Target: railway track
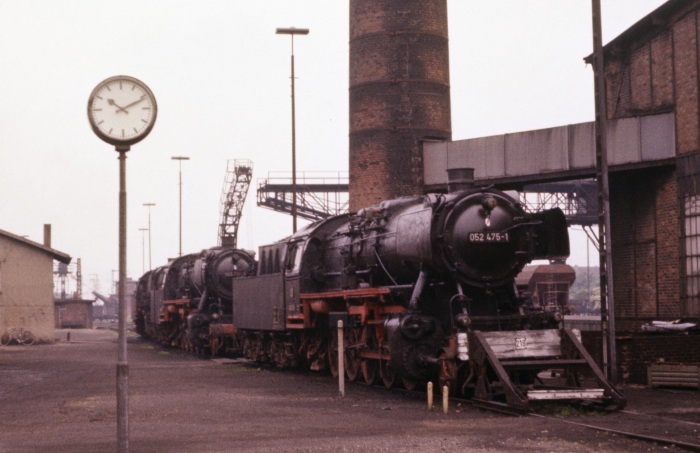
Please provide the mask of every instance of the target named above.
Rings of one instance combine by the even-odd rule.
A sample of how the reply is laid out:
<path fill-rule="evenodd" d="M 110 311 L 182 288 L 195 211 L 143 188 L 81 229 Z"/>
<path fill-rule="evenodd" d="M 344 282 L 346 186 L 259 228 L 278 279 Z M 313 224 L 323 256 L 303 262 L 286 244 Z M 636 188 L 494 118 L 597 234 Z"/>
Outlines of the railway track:
<path fill-rule="evenodd" d="M 669 417 L 629 410 L 624 410 L 608 413 L 602 416 L 586 416 L 566 417 L 562 416 L 541 414 L 535 412 L 525 413 L 513 409 L 504 404 L 483 403 L 478 401 L 468 399 L 452 398 L 451 401 L 510 416 L 522 416 L 546 419 L 550 422 L 566 424 L 651 442 L 665 446 L 673 446 L 692 451 L 700 451 L 700 423 L 676 417 Z"/>
<path fill-rule="evenodd" d="M 583 406 L 578 409 L 576 405 L 559 404 L 555 407 L 562 408 L 562 412 L 571 412 L 563 408 L 570 408 L 581 415 L 553 415 L 534 412 L 523 412 L 501 403 L 486 402 L 470 399 L 451 397 L 448 406 L 453 407 L 458 404 L 469 406 L 509 416 L 531 417 L 545 419 L 553 424 L 560 423 L 608 433 L 648 442 L 667 447 L 675 447 L 690 451 L 700 451 L 700 423 L 678 417 L 672 417 L 630 410 L 621 410 L 613 412 L 605 412 L 602 416 L 603 409 L 599 408 Z M 424 390 L 408 390 L 404 388 L 397 387 L 386 390 L 414 395 L 418 398 L 425 398 Z M 434 399 L 436 408 L 441 405 L 441 397 L 437 391 Z M 367 384 L 353 381 L 351 385 L 367 386 Z M 382 389 L 382 385 L 377 385 L 377 389 Z"/>
<path fill-rule="evenodd" d="M 658 416 L 651 414 L 643 414 L 631 411 L 621 411 L 618 413 L 605 415 L 604 419 L 597 418 L 585 422 L 556 417 L 537 414 L 529 414 L 528 416 L 544 418 L 562 423 L 578 426 L 636 439 L 648 441 L 667 446 L 674 446 L 693 451 L 700 451 L 700 423 L 690 422 L 678 419 Z"/>
<path fill-rule="evenodd" d="M 671 417 L 631 410 L 623 410 L 607 413 L 601 416 L 594 415 L 594 409 L 590 408 L 579 411 L 580 415 L 552 415 L 533 412 L 524 412 L 516 410 L 504 404 L 453 397 L 449 399 L 450 408 L 459 404 L 510 416 L 534 417 L 545 419 L 549 422 L 576 426 L 649 442 L 659 445 L 679 448 L 690 451 L 700 451 L 700 423 L 680 417 Z M 355 386 L 375 388 L 382 391 L 389 391 L 413 396 L 417 399 L 425 399 L 425 390 L 411 390 L 399 387 L 387 388 L 380 384 L 371 386 L 359 381 L 346 381 L 347 386 Z M 230 359 L 212 358 L 211 360 L 227 363 L 247 366 L 260 367 L 259 363 L 240 358 Z M 439 392 L 436 388 L 435 399 L 435 406 L 440 407 L 442 399 Z M 318 376 L 317 372 L 306 371 L 302 374 L 312 374 Z M 567 406 L 562 403 L 561 407 Z"/>

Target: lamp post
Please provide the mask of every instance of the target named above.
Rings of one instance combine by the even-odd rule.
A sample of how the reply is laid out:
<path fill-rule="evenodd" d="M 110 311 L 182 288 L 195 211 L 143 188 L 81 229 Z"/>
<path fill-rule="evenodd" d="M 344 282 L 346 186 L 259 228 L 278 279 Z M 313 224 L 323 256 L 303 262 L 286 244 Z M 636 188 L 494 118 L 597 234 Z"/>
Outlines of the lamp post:
<path fill-rule="evenodd" d="M 276 34 L 285 34 L 291 36 L 291 97 L 292 119 L 292 191 L 293 195 L 292 206 L 293 228 L 293 232 L 297 232 L 297 197 L 296 174 L 296 145 L 295 122 L 295 84 L 294 61 L 294 35 L 307 35 L 310 29 L 306 29 L 290 27 L 290 28 L 276 28 Z"/>
<path fill-rule="evenodd" d="M 151 225 L 151 207 L 156 206 L 156 204 L 154 203 L 145 203 L 142 205 L 148 208 L 148 226 L 149 248 L 149 270 L 152 270 L 152 253 L 151 230 L 152 232 Z"/>
<path fill-rule="evenodd" d="M 150 230 L 146 228 L 138 228 L 140 229 L 138 230 L 142 232 L 142 275 L 145 274 L 145 232 Z"/>
<path fill-rule="evenodd" d="M 189 160 L 189 157 L 181 156 L 174 156 L 170 159 L 179 161 L 179 256 L 182 256 L 182 160 Z"/>

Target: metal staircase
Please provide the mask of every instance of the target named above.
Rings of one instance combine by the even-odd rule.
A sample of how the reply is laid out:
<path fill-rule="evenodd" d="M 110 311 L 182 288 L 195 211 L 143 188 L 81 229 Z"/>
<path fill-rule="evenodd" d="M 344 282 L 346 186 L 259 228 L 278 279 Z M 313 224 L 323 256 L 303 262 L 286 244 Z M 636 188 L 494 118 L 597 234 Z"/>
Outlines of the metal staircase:
<path fill-rule="evenodd" d="M 252 161 L 246 160 L 228 160 L 221 198 L 221 221 L 219 226 L 218 245 L 226 247 L 236 248 L 238 228 L 249 186 L 252 179 L 253 165 Z"/>

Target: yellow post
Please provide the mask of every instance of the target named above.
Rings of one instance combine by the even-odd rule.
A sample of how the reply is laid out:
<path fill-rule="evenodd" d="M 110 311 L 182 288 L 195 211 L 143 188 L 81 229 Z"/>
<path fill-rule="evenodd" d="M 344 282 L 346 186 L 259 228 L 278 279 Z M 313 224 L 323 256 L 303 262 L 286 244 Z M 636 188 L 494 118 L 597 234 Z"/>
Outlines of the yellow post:
<path fill-rule="evenodd" d="M 442 389 L 443 410 L 444 414 L 448 414 L 449 402 L 449 388 L 446 384 Z"/>
<path fill-rule="evenodd" d="M 428 381 L 427 386 L 427 404 L 428 410 L 432 411 L 433 409 L 433 383 Z"/>

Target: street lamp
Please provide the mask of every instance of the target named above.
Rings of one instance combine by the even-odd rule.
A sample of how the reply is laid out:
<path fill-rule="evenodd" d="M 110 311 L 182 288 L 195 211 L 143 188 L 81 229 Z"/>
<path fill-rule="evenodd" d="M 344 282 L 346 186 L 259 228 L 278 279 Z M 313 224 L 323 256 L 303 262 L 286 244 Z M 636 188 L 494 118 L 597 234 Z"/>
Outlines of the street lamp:
<path fill-rule="evenodd" d="M 145 203 L 142 205 L 148 208 L 148 225 L 149 247 L 149 270 L 152 270 L 152 256 L 151 251 L 152 253 L 151 230 L 151 207 L 156 206 L 156 204 L 154 203 Z"/>
<path fill-rule="evenodd" d="M 151 231 L 147 228 L 138 228 L 140 229 L 138 230 L 142 232 L 142 275 L 145 274 L 145 232 L 147 231 Z"/>
<path fill-rule="evenodd" d="M 182 256 L 182 160 L 189 160 L 189 157 L 181 156 L 174 156 L 170 159 L 179 161 L 179 256 Z"/>
<path fill-rule="evenodd" d="M 276 28 L 276 34 L 285 34 L 291 36 L 291 84 L 292 128 L 292 189 L 293 195 L 292 206 L 293 228 L 293 232 L 297 232 L 297 203 L 296 168 L 296 145 L 295 122 L 295 85 L 294 62 L 294 35 L 306 35 L 309 33 L 309 29 L 303 29 L 291 27 L 289 28 Z"/>

